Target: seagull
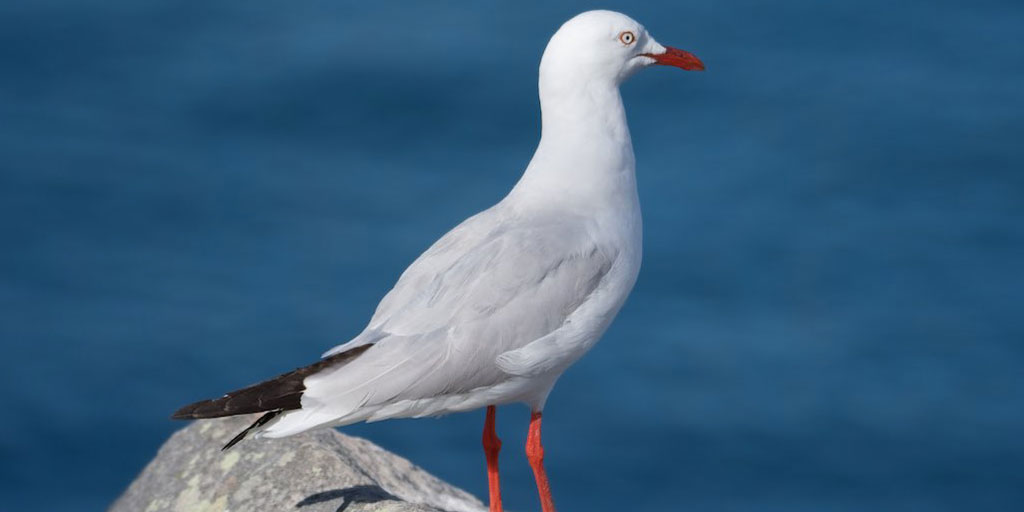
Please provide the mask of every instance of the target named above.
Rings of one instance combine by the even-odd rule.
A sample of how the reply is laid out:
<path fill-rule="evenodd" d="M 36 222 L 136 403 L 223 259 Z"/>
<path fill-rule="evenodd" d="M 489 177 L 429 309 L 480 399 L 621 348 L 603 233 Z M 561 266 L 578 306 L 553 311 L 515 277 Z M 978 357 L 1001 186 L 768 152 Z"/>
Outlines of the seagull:
<path fill-rule="evenodd" d="M 248 435 L 277 439 L 313 429 L 396 418 L 433 416 L 486 408 L 483 439 L 489 486 L 490 512 L 502 511 L 498 464 L 501 442 L 495 432 L 496 406 L 523 402 L 532 409 L 525 450 L 536 481 L 543 512 L 555 510 L 543 459 L 541 424 L 545 403 L 557 379 L 601 338 L 634 286 L 641 264 L 642 221 L 635 175 L 635 159 L 619 87 L 629 76 L 654 64 L 690 70 L 704 70 L 704 65 L 694 54 L 657 43 L 639 23 L 621 13 L 601 10 L 582 13 L 563 24 L 547 44 L 539 67 L 539 93 L 542 115 L 542 132 L 538 147 L 519 181 L 501 202 L 469 218 L 441 237 L 409 266 L 379 304 L 365 329 L 351 340 L 327 351 L 319 361 L 254 385 L 182 407 L 172 417 L 176 419 L 201 419 L 262 412 L 258 420 L 227 443 L 226 450 Z"/>

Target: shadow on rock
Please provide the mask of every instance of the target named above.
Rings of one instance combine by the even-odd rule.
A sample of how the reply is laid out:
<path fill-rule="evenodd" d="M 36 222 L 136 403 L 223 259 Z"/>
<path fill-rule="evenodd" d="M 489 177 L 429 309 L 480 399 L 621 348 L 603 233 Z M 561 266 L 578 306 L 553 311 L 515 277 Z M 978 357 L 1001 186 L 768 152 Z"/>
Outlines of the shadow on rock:
<path fill-rule="evenodd" d="M 389 500 L 400 500 L 377 485 L 358 485 L 344 489 L 337 489 L 321 492 L 308 496 L 296 504 L 296 508 L 301 508 L 307 506 L 334 500 L 341 498 L 343 500 L 336 512 L 344 512 L 351 504 L 358 503 L 374 503 Z"/>

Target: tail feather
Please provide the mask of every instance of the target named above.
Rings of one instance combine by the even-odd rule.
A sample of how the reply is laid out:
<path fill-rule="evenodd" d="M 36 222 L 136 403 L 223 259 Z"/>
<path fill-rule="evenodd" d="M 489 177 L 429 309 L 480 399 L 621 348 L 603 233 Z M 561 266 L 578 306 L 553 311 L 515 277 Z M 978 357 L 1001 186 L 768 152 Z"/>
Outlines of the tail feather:
<path fill-rule="evenodd" d="M 269 380 L 228 393 L 219 398 L 199 401 L 182 407 L 172 415 L 172 419 L 203 419 L 270 411 L 275 416 L 283 411 L 301 408 L 301 397 L 305 388 L 304 379 L 327 368 L 346 363 L 354 359 L 370 348 L 372 344 L 358 346 L 323 359 L 311 365 L 293 370 Z M 261 425 L 274 417 L 272 416 L 261 423 L 257 421 Z M 269 414 L 260 419 L 266 418 Z"/>
<path fill-rule="evenodd" d="M 251 425 L 238 434 L 227 443 L 220 451 L 226 451 L 239 442 L 244 439 L 249 432 L 264 425 L 282 413 L 284 410 L 274 410 L 263 415 L 259 418 Z"/>

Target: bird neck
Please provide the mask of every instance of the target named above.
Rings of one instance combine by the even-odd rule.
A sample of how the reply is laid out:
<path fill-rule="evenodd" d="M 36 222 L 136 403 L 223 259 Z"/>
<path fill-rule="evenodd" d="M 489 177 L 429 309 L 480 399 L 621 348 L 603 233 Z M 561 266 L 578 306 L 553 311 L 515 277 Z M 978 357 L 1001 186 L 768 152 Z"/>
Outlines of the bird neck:
<path fill-rule="evenodd" d="M 586 81 L 578 84 L 571 80 L 556 82 L 542 79 L 539 86 L 542 117 L 542 140 L 554 138 L 578 137 L 599 138 L 607 142 L 628 143 L 630 138 L 626 117 L 618 84 L 605 80 Z"/>
<path fill-rule="evenodd" d="M 582 80 L 576 84 L 573 80 L 545 81 L 543 73 L 540 83 L 540 96 L 542 115 L 542 134 L 538 147 L 527 169 L 511 195 L 548 202 L 554 201 L 571 206 L 577 203 L 581 205 L 616 203 L 629 206 L 636 202 L 635 161 L 624 108 L 617 83 L 597 80 Z"/>

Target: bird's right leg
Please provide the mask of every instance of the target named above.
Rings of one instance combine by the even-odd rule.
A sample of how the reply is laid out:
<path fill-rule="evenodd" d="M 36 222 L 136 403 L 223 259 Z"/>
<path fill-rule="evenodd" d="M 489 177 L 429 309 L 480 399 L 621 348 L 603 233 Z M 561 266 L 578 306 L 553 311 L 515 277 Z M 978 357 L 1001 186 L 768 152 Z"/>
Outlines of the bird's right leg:
<path fill-rule="evenodd" d="M 487 406 L 485 423 L 482 440 L 487 462 L 489 493 L 489 499 L 490 503 L 489 508 L 489 512 L 502 512 L 502 506 L 498 466 L 498 455 L 502 444 L 495 431 L 495 424 L 496 406 Z"/>

